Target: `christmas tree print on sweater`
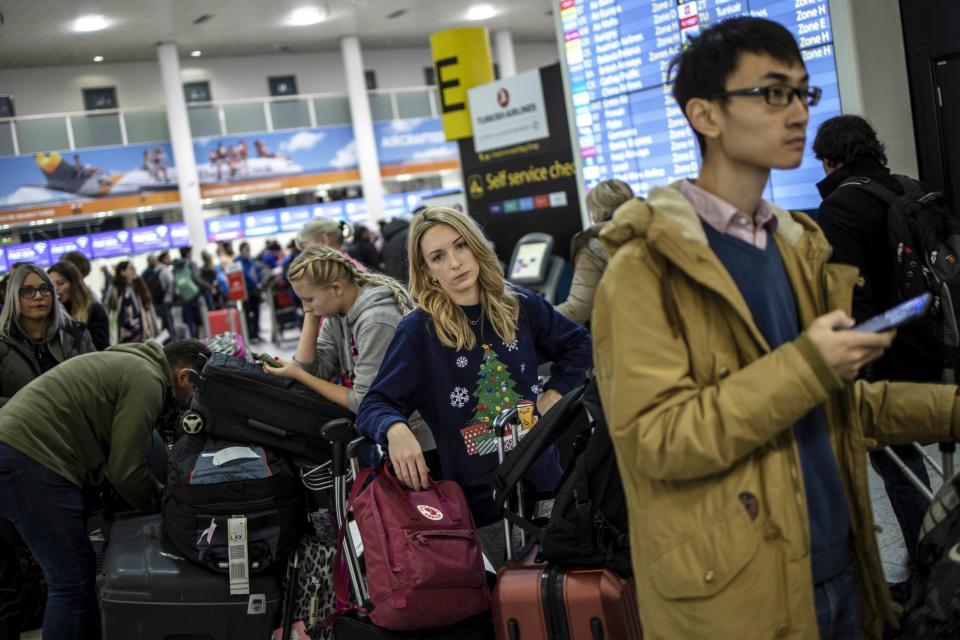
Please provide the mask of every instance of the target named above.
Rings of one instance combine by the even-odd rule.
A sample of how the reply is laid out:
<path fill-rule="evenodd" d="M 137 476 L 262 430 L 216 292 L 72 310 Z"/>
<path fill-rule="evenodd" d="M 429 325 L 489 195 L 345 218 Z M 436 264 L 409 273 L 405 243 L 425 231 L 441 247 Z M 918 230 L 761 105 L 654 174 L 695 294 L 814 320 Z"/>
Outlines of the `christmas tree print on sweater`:
<path fill-rule="evenodd" d="M 533 403 L 522 399 L 515 389 L 516 383 L 510 375 L 508 368 L 499 358 L 496 352 L 488 345 L 484 343 L 482 362 L 479 369 L 477 385 L 472 395 L 477 401 L 473 415 L 468 426 L 463 427 L 460 432 L 465 442 L 468 455 L 486 455 L 496 450 L 496 439 L 492 428 L 494 420 L 504 409 Z M 505 444 L 507 450 L 512 449 L 512 440 L 507 438 Z M 506 435 L 510 436 L 512 432 L 508 427 Z M 457 391 L 466 391 L 459 387 Z M 462 393 L 457 399 L 462 399 Z"/>

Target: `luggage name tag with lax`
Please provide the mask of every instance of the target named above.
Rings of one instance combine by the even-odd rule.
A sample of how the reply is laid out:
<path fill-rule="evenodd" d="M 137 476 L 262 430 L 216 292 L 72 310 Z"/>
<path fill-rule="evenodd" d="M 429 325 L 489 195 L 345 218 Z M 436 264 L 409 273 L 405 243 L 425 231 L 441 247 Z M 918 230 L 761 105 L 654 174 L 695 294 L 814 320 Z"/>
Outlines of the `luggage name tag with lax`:
<path fill-rule="evenodd" d="M 230 595 L 249 595 L 250 591 L 247 537 L 247 520 L 245 516 L 232 516 L 227 522 L 228 546 L 228 565 L 230 584 Z"/>

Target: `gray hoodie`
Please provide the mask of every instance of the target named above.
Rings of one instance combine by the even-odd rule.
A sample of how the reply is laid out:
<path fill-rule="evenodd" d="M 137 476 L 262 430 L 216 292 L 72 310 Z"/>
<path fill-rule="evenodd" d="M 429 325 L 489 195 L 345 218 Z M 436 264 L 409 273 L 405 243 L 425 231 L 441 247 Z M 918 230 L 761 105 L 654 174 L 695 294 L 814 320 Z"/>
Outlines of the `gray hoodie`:
<path fill-rule="evenodd" d="M 402 315 L 388 286 L 368 285 L 363 287 L 356 300 L 346 314 L 324 318 L 317 342 L 317 359 L 303 368 L 316 377 L 327 380 L 344 371 L 350 377 L 353 386 L 348 395 L 348 408 L 355 413 L 375 378 Z"/>

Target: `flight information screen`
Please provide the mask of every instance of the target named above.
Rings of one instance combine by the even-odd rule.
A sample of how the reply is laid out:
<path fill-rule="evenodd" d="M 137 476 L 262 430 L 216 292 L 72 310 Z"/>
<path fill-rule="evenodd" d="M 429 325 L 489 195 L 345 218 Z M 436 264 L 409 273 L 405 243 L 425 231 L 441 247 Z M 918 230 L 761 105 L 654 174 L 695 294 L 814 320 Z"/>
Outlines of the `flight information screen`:
<path fill-rule="evenodd" d="M 688 39 L 710 24 L 735 16 L 749 15 L 767 18 L 783 24 L 797 38 L 812 84 L 823 89 L 822 101 L 810 111 L 807 152 L 799 169 L 772 172 L 764 197 L 787 209 L 815 210 L 821 201 L 815 186 L 824 174 L 810 147 L 819 123 L 841 112 L 828 0 L 561 0 L 560 5 L 562 30 L 585 186 L 589 189 L 610 177 L 626 181 L 642 196 L 652 187 L 698 174 L 699 151 L 695 136 L 671 94 L 672 87 L 668 82 L 668 65 Z"/>

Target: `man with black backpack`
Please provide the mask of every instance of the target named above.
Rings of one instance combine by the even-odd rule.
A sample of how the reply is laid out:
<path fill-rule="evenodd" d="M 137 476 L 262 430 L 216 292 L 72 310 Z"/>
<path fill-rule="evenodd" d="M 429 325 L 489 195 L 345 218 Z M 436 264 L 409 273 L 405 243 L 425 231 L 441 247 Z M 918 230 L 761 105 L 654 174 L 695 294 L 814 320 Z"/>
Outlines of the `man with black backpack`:
<path fill-rule="evenodd" d="M 859 269 L 863 283 L 854 290 L 853 317 L 859 323 L 894 306 L 906 298 L 902 291 L 908 272 L 919 274 L 923 269 L 918 248 L 910 237 L 902 238 L 904 230 L 898 219 L 910 225 L 909 214 L 893 207 L 898 198 L 903 198 L 909 189 L 923 195 L 927 191 L 916 180 L 892 174 L 888 167 L 884 146 L 869 123 L 860 116 L 844 115 L 826 120 L 819 128 L 813 148 L 827 175 L 817 186 L 823 199 L 818 220 L 833 249 L 831 262 L 853 265 Z M 885 380 L 920 382 L 940 382 L 944 368 L 944 353 L 937 334 L 936 318 L 932 318 L 901 328 L 890 349 L 862 372 L 862 377 L 870 381 Z M 870 455 L 872 466 L 882 478 L 903 535 L 910 559 L 914 557 L 919 531 L 929 502 L 885 451 L 872 451 Z M 891 448 L 929 488 L 930 483 L 921 453 L 912 445 L 900 445 Z"/>

